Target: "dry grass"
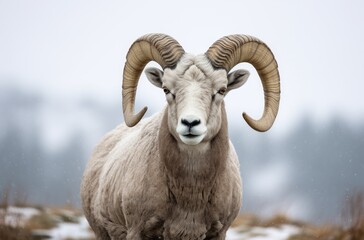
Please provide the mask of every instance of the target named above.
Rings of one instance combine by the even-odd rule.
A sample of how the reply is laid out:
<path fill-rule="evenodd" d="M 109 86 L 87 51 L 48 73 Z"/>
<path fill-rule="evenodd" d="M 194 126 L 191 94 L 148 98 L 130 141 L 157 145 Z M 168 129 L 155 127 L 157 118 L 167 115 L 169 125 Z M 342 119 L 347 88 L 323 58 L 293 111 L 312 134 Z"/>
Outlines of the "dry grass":
<path fill-rule="evenodd" d="M 347 227 L 340 226 L 336 225 L 321 225 L 319 226 L 297 221 L 292 220 L 285 216 L 280 214 L 273 217 L 269 219 L 260 219 L 254 215 L 250 214 L 245 215 L 240 215 L 233 224 L 232 227 L 246 226 L 247 227 L 274 227 L 278 228 L 282 225 L 293 225 L 298 227 L 302 232 L 289 238 L 289 240 L 364 240 L 364 215 L 358 222 L 354 222 L 351 226 Z"/>
<path fill-rule="evenodd" d="M 16 224 L 17 226 L 10 226 L 5 224 L 5 220 L 7 215 L 7 210 L 9 206 L 9 200 L 10 188 L 6 188 L 3 192 L 2 196 L 0 200 L 0 234 L 1 240 L 26 240 L 31 239 L 31 232 L 28 230 L 21 227 L 17 227 L 21 224 Z"/>
<path fill-rule="evenodd" d="M 42 212 L 38 215 L 35 215 L 30 218 L 25 225 L 24 228 L 31 231 L 33 230 L 40 229 L 50 229 L 56 227 L 57 223 L 55 219 L 49 214 L 44 212 Z"/>
<path fill-rule="evenodd" d="M 290 240 L 313 239 L 325 240 L 329 239 L 336 240 L 364 240 L 364 198 L 363 193 L 357 193 L 347 200 L 345 205 L 344 205 L 342 217 L 343 218 L 343 222 L 342 226 L 334 226 L 308 227 L 301 236 L 296 236 L 295 238 L 291 238 Z"/>
<path fill-rule="evenodd" d="M 53 208 L 35 206 L 28 203 L 25 195 L 18 195 L 14 197 L 10 197 L 11 188 L 6 188 L 0 195 L 0 240 L 25 240 L 48 239 L 50 236 L 50 229 L 57 228 L 59 224 L 70 223 L 79 224 L 80 218 L 83 215 L 81 210 L 70 207 L 72 206 L 58 207 L 51 207 Z M 90 237 L 89 240 L 94 239 Z M 83 226 L 79 227 L 83 229 Z M 75 239 L 74 237 L 69 239 Z"/>
<path fill-rule="evenodd" d="M 282 225 L 293 225 L 301 229 L 300 233 L 289 238 L 289 240 L 364 240 L 364 193 L 357 193 L 346 200 L 344 206 L 342 214 L 342 225 L 315 225 L 299 221 L 295 221 L 283 214 L 278 214 L 271 218 L 267 219 L 262 219 L 253 214 L 245 214 L 238 216 L 231 227 L 237 227 L 241 226 L 250 227 L 279 227 Z M 56 226 L 58 222 L 69 222 L 73 223 L 77 221 L 77 217 L 82 215 L 81 211 L 70 207 L 45 209 L 39 208 L 40 214 L 32 217 L 23 227 L 18 227 L 22 224 L 16 224 L 12 226 L 5 225 L 5 219 L 9 205 L 9 201 L 10 187 L 1 194 L 0 205 L 0 240 L 19 240 L 32 239 L 32 231 L 39 229 L 50 229 Z M 25 197 L 17 204 L 24 206 L 28 206 L 24 201 Z"/>
<path fill-rule="evenodd" d="M 31 239 L 31 232 L 23 228 L 9 226 L 1 224 L 0 225 L 0 235 L 2 240 L 27 240 Z"/>
<path fill-rule="evenodd" d="M 344 206 L 346 206 L 343 210 L 344 231 L 345 231 L 347 236 L 349 236 L 353 239 L 364 239 L 364 194 L 362 193 L 357 193 L 347 200 L 347 204 Z"/>
<path fill-rule="evenodd" d="M 5 209 L 7 209 L 9 203 L 10 191 L 11 191 L 10 187 L 8 187 L 4 189 L 1 195 L 0 202 L 0 208 Z"/>
<path fill-rule="evenodd" d="M 289 240 L 364 240 L 364 193 L 358 193 L 347 199 L 344 205 L 342 217 L 342 225 L 320 225 L 320 226 L 298 221 L 294 221 L 283 214 L 279 214 L 269 219 L 259 219 L 256 215 L 248 214 L 240 215 L 233 224 L 232 227 L 244 226 L 251 227 L 278 227 L 285 224 L 297 226 L 301 229 L 301 233 L 289 238 Z"/>
<path fill-rule="evenodd" d="M 82 211 L 79 210 L 69 206 L 65 207 L 62 207 L 52 208 L 48 210 L 48 214 L 49 213 L 54 216 L 56 216 L 63 222 L 73 223 L 77 223 L 78 221 L 78 217 L 82 216 Z"/>
<path fill-rule="evenodd" d="M 289 225 L 293 225 L 299 227 L 304 227 L 306 224 L 303 222 L 293 220 L 288 217 L 284 214 L 278 214 L 270 218 L 266 219 L 258 218 L 256 215 L 252 214 L 242 214 L 237 217 L 234 222 L 233 221 L 232 227 L 244 226 L 253 227 L 278 227 L 285 224 Z"/>

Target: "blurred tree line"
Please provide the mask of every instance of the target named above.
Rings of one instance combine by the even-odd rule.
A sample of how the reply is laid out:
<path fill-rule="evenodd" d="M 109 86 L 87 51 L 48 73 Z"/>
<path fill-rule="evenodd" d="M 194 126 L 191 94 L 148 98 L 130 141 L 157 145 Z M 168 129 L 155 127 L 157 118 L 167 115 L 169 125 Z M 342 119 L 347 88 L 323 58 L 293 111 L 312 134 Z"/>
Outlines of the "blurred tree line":
<path fill-rule="evenodd" d="M 0 127 L 1 131 L 0 138 L 0 195 L 5 189 L 10 190 L 11 201 L 33 204 L 79 204 L 79 192 L 80 178 L 85 165 L 85 154 L 83 145 L 84 137 L 80 134 L 74 133 L 69 143 L 64 147 L 58 151 L 52 152 L 44 147 L 41 140 L 41 125 L 40 112 L 45 102 L 40 95 L 28 92 L 18 88 L 10 87 L 0 92 L 0 104 L 1 118 Z"/>
<path fill-rule="evenodd" d="M 320 221 L 339 217 L 341 206 L 355 191 L 364 191 L 364 123 L 359 126 L 350 126 L 346 120 L 339 117 L 334 118 L 325 125 L 315 125 L 311 119 L 303 119 L 289 134 L 279 137 L 268 137 L 250 130 L 242 135 L 231 131 L 231 136 L 241 161 L 241 170 L 244 181 L 244 211 L 259 211 L 262 204 L 271 205 L 278 204 L 292 195 L 302 196 L 309 201 L 312 208 L 312 213 L 310 217 Z M 96 131 L 101 132 L 95 136 L 101 136 L 121 121 L 119 105 L 107 109 L 93 102 L 88 102 L 87 107 L 96 118 L 102 116 L 98 124 L 102 127 L 97 130 L 71 132 L 70 140 L 60 148 L 51 151 L 45 147 L 42 141 L 43 122 L 41 112 L 48 103 L 42 94 L 25 90 L 18 87 L 0 87 L 0 194 L 10 188 L 12 201 L 21 201 L 31 204 L 45 204 L 49 205 L 68 204 L 80 207 L 79 194 L 79 188 L 83 171 L 92 148 L 100 138 L 90 137 L 91 132 Z M 262 168 L 273 162 L 280 162 L 287 165 L 292 173 L 284 189 L 270 199 L 258 199 L 251 191 L 249 182 Z"/>

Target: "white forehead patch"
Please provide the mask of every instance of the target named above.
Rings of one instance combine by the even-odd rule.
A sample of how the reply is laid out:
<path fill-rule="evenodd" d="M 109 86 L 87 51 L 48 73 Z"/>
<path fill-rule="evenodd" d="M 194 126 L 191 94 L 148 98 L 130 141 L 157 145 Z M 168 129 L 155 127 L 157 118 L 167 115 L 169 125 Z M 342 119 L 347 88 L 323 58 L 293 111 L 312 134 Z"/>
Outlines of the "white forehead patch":
<path fill-rule="evenodd" d="M 214 81 L 214 82 L 227 83 L 227 75 L 225 70 L 221 69 L 215 70 L 212 66 L 208 58 L 203 54 L 195 55 L 187 53 L 182 56 L 175 69 L 165 69 L 164 74 L 165 79 L 168 79 L 168 81 L 173 81 L 178 79 L 175 78 L 183 78 L 186 80 L 191 79 L 199 81 L 207 78 Z"/>
<path fill-rule="evenodd" d="M 214 70 L 207 57 L 203 54 L 196 55 L 190 54 L 187 53 L 182 56 L 175 70 L 176 74 L 180 75 L 184 75 L 184 74 L 190 67 L 194 65 L 198 68 L 206 75 L 212 74 Z"/>

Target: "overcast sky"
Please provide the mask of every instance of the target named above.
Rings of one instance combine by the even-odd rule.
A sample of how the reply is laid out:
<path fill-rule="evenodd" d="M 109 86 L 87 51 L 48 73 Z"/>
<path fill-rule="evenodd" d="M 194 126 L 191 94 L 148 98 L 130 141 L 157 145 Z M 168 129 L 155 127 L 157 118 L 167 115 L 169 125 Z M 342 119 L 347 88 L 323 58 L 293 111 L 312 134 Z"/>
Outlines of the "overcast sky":
<path fill-rule="evenodd" d="M 334 115 L 339 115 L 356 123 L 364 121 L 364 101 L 359 97 L 363 95 L 364 44 L 364 1 L 318 1 L 314 0 L 304 1 L 198 1 L 194 0 L 174 1 L 83 1 L 71 0 L 67 1 L 37 0 L 0 0 L 0 82 L 14 81 L 27 88 L 39 90 L 50 96 L 71 101 L 81 96 L 88 96 L 100 101 L 113 103 L 120 100 L 122 70 L 126 54 L 133 41 L 143 34 L 154 32 L 166 33 L 178 40 L 187 52 L 202 53 L 216 40 L 225 35 L 238 33 L 256 36 L 268 44 L 278 61 L 281 78 L 282 97 L 280 111 L 273 132 L 282 132 L 307 114 L 311 115 L 317 121 L 324 122 Z M 242 88 L 230 93 L 226 98 L 230 121 L 248 128 L 240 115 L 244 111 L 257 119 L 263 111 L 263 94 L 258 76 L 251 65 L 238 65 L 250 70 L 252 74 L 246 85 Z M 150 107 L 149 114 L 164 105 L 164 96 L 161 90 L 153 87 L 143 75 L 138 92 L 139 107 L 147 103 Z"/>

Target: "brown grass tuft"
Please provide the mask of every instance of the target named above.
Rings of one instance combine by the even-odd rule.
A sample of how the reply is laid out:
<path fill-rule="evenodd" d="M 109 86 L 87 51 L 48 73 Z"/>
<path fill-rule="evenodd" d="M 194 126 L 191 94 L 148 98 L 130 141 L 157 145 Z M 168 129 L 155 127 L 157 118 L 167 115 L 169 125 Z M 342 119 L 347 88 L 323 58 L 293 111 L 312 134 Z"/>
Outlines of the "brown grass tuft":
<path fill-rule="evenodd" d="M 19 225 L 20 224 L 16 224 L 17 226 L 10 226 L 5 224 L 5 220 L 8 213 L 7 208 L 8 210 L 9 204 L 9 200 L 11 188 L 9 187 L 4 189 L 2 195 L 1 193 L 0 206 L 0 239 L 3 240 L 27 240 L 31 239 L 31 232 L 28 230 L 18 226 Z"/>
<path fill-rule="evenodd" d="M 253 214 L 249 214 L 245 213 L 246 214 L 240 214 L 234 221 L 231 226 L 232 227 L 247 226 L 249 227 L 256 226 L 258 225 L 260 221 L 258 217 L 257 216 Z"/>
<path fill-rule="evenodd" d="M 343 237 L 347 238 L 348 239 L 364 239 L 364 193 L 360 192 L 362 193 L 357 193 L 352 196 L 348 199 L 347 198 L 347 203 L 344 209 L 342 214 L 344 225 L 343 233 Z"/>
<path fill-rule="evenodd" d="M 31 239 L 31 232 L 23 228 L 18 227 L 14 227 L 1 224 L 0 225 L 0 232 L 1 240 L 27 240 Z"/>
<path fill-rule="evenodd" d="M 342 217 L 343 217 L 343 226 L 303 226 L 303 233 L 290 238 L 289 240 L 304 240 L 308 239 L 327 240 L 364 240 L 364 197 L 363 193 L 356 193 L 346 200 L 346 204 L 344 205 Z"/>
<path fill-rule="evenodd" d="M 289 240 L 364 240 L 364 193 L 356 193 L 346 200 L 343 210 L 342 218 L 343 220 L 341 225 L 320 225 L 320 226 L 298 221 L 294 221 L 283 214 L 278 214 L 269 219 L 261 219 L 253 214 L 243 214 L 237 217 L 231 227 L 236 227 L 243 226 L 248 228 L 255 227 L 276 227 L 278 228 L 282 225 L 293 225 L 298 227 L 302 230 L 300 233 L 290 237 Z"/>
<path fill-rule="evenodd" d="M 299 227 L 302 227 L 306 225 L 305 223 L 298 221 L 290 219 L 287 215 L 283 214 L 277 214 L 269 219 L 261 221 L 261 224 L 259 224 L 263 227 L 278 227 L 285 224 L 292 225 Z"/>
<path fill-rule="evenodd" d="M 0 210 L 1 208 L 3 209 L 7 209 L 9 205 L 9 201 L 10 191 L 11 191 L 10 187 L 8 187 L 4 189 L 1 195 L 0 202 Z"/>
<path fill-rule="evenodd" d="M 49 214 L 44 212 L 43 212 L 38 215 L 35 215 L 33 216 L 26 222 L 25 227 L 27 229 L 33 231 L 31 230 L 40 229 L 50 229 L 56 227 L 57 223 L 55 219 Z"/>

